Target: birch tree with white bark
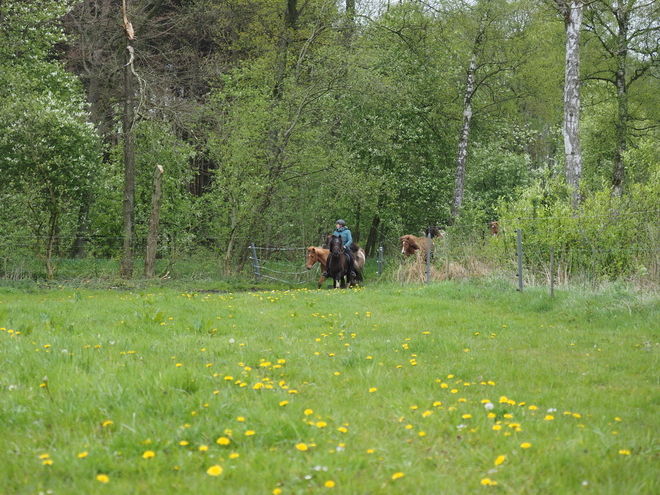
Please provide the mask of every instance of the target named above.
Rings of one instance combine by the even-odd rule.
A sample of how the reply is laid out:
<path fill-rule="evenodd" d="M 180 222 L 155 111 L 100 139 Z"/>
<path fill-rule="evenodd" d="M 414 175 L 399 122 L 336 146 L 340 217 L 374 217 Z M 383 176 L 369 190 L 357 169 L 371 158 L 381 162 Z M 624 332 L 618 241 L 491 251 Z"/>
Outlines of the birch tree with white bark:
<path fill-rule="evenodd" d="M 580 36 L 585 4 L 583 0 L 555 0 L 556 5 L 564 20 L 566 37 L 565 52 L 564 114 L 563 125 L 563 136 L 565 155 L 565 164 L 566 180 L 571 192 L 571 200 L 573 207 L 577 209 L 581 201 L 580 185 L 583 165 L 579 133 L 580 117 Z"/>

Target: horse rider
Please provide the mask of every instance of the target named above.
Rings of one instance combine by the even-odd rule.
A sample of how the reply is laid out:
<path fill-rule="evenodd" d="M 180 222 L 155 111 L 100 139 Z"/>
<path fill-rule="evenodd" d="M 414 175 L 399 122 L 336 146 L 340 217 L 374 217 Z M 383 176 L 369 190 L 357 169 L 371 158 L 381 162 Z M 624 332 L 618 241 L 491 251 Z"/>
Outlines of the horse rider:
<path fill-rule="evenodd" d="M 352 242 L 352 235 L 350 231 L 346 226 L 346 222 L 342 219 L 338 219 L 335 224 L 335 230 L 332 235 L 335 236 L 340 237 L 343 243 L 348 260 L 348 266 L 351 277 L 355 277 L 356 275 L 354 268 L 353 258 L 352 253 L 350 249 Z M 326 264 L 326 271 L 322 273 L 322 276 L 327 277 L 328 275 L 328 267 Z"/>

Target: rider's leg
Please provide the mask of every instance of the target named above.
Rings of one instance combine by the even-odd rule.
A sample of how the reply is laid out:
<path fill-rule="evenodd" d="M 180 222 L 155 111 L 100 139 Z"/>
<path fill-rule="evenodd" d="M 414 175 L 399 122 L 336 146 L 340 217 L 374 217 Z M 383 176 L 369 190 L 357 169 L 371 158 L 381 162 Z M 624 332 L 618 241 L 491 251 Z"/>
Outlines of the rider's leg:
<path fill-rule="evenodd" d="M 347 255 L 348 259 L 348 266 L 349 272 L 352 277 L 356 277 L 357 275 L 355 272 L 352 252 L 349 251 L 351 250 L 346 250 Z"/>

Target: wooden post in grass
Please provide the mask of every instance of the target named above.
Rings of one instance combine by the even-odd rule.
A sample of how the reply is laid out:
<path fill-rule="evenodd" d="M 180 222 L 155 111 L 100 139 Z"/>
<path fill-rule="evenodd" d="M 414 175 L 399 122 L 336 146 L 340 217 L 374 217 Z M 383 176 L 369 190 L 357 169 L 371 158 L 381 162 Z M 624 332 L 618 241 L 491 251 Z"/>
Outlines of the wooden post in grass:
<path fill-rule="evenodd" d="M 517 245 L 518 249 L 517 253 L 518 261 L 518 289 L 522 294 L 523 288 L 523 279 L 522 256 L 522 233 L 521 229 L 517 229 Z"/>
<path fill-rule="evenodd" d="M 428 286 L 430 284 L 431 262 L 431 229 L 429 226 L 427 236 L 427 278 L 426 282 Z"/>
<path fill-rule="evenodd" d="M 553 245 L 550 249 L 550 296 L 554 298 L 554 247 Z"/>
<path fill-rule="evenodd" d="M 156 165 L 153 183 L 152 202 L 148 237 L 147 242 L 146 256 L 144 270 L 144 274 L 145 278 L 153 278 L 155 273 L 155 261 L 156 255 L 160 213 L 162 201 L 162 184 L 164 171 L 162 165 Z"/>

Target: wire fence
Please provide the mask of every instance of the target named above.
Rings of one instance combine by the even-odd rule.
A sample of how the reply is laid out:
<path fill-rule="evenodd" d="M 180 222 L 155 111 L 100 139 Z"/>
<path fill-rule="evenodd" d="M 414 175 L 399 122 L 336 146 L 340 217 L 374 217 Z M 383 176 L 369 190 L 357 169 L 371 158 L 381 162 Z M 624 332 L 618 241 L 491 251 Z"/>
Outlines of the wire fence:
<path fill-rule="evenodd" d="M 264 278 L 292 285 L 297 285 L 310 283 L 314 278 L 319 276 L 320 267 L 318 263 L 313 271 L 308 270 L 304 261 L 300 264 L 300 259 L 304 259 L 304 254 L 307 248 L 276 248 L 258 247 L 251 243 L 250 248 L 251 255 L 249 258 L 252 264 L 253 272 L 258 281 Z"/>
<path fill-rule="evenodd" d="M 630 280 L 660 287 L 660 210 L 615 214 L 569 217 L 520 218 L 501 221 L 495 236 L 488 223 L 440 227 L 443 235 L 435 240 L 431 258 L 421 261 L 403 256 L 396 226 L 382 224 L 369 236 L 378 240 L 369 264 L 367 283 L 377 277 L 404 282 L 431 282 L 496 274 L 511 278 L 516 286 L 564 284 L 580 279 L 595 285 L 604 280 Z M 312 284 L 320 275 L 319 264 L 310 271 L 305 268 L 307 241 L 298 239 L 289 246 L 278 246 L 256 240 L 236 239 L 237 248 L 228 256 L 222 238 L 188 236 L 184 233 L 179 236 L 161 236 L 155 273 L 179 278 L 224 278 L 231 269 L 233 274 L 253 276 L 260 280 L 270 280 L 293 286 Z M 121 261 L 121 238 L 87 237 L 83 256 L 73 256 L 74 236 L 56 238 L 54 262 L 57 266 L 57 278 L 117 278 Z M 5 235 L 0 238 L 0 279 L 11 280 L 44 278 L 43 253 L 38 251 L 45 243 L 45 238 L 25 235 Z M 137 238 L 134 247 L 135 271 L 142 270 L 146 242 Z M 410 234 L 423 235 L 421 230 Z"/>

